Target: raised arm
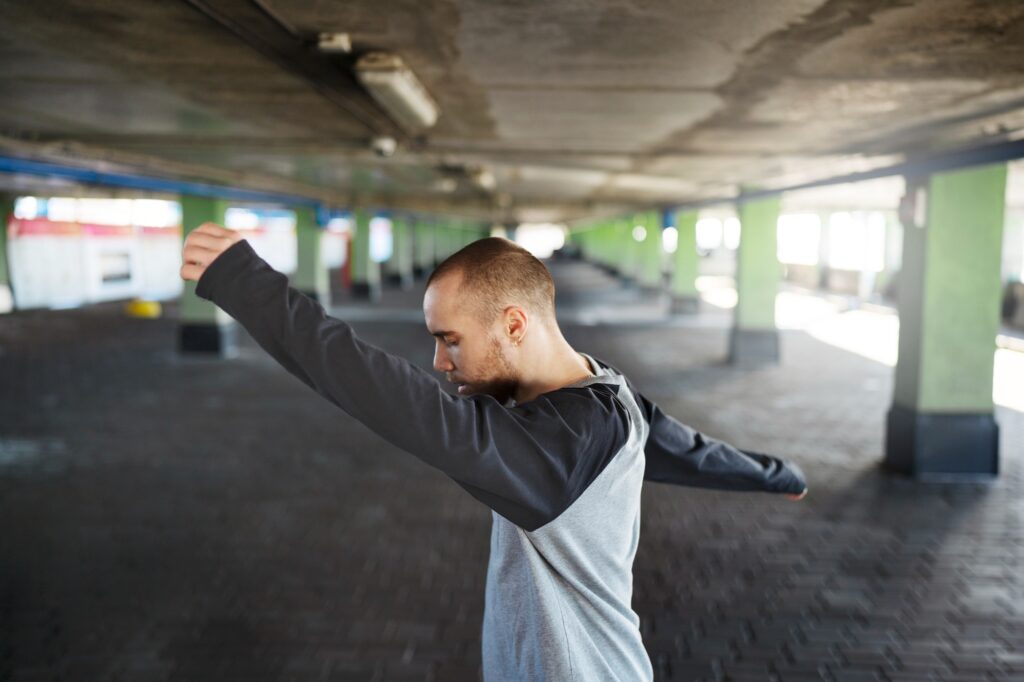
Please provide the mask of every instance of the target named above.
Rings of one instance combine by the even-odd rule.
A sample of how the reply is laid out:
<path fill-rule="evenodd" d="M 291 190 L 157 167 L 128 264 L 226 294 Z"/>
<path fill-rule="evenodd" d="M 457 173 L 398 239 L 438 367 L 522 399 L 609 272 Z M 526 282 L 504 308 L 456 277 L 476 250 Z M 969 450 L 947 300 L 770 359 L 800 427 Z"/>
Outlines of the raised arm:
<path fill-rule="evenodd" d="M 195 294 L 217 304 L 240 323 L 273 358 L 311 388 L 393 444 L 446 473 L 480 501 L 526 530 L 536 529 L 562 512 L 580 491 L 576 490 L 590 469 L 602 466 L 625 440 L 628 426 L 611 389 L 601 384 L 557 391 L 510 410 L 486 395 L 463 398 L 447 394 L 430 374 L 408 361 L 361 341 L 346 322 L 328 316 L 319 304 L 288 286 L 287 278 L 267 265 L 246 242 L 220 233 L 210 226 L 207 236 L 194 239 L 194 244 L 210 244 L 210 255 L 198 250 L 190 255 L 188 242 L 182 276 L 199 277 Z M 204 271 L 189 270 L 191 259 L 199 259 Z M 230 239 L 230 245 L 213 239 Z"/>

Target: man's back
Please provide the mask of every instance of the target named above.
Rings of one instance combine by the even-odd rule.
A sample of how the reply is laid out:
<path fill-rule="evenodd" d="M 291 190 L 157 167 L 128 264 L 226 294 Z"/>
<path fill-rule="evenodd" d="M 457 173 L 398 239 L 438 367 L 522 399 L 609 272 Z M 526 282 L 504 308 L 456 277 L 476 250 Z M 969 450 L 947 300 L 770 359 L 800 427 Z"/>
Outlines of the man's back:
<path fill-rule="evenodd" d="M 579 495 L 560 515 L 535 531 L 527 531 L 494 512 L 483 631 L 483 660 L 485 680 L 650 680 L 653 672 L 639 633 L 639 618 L 631 608 L 632 567 L 639 537 L 641 488 L 645 470 L 644 447 L 649 429 L 623 377 L 591 360 L 592 368 L 600 375 L 572 384 L 576 387 L 605 384 L 629 415 L 628 436 L 617 451 Z"/>

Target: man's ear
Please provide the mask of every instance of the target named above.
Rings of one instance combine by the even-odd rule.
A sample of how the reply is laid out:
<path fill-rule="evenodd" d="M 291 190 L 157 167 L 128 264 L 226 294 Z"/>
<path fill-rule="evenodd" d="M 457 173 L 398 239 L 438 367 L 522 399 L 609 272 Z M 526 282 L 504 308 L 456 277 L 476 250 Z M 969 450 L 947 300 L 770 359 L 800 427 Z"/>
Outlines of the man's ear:
<path fill-rule="evenodd" d="M 523 341 L 529 325 L 529 318 L 527 312 L 523 309 L 517 306 L 510 306 L 505 309 L 503 317 L 504 321 L 504 332 L 514 346 L 518 346 Z"/>

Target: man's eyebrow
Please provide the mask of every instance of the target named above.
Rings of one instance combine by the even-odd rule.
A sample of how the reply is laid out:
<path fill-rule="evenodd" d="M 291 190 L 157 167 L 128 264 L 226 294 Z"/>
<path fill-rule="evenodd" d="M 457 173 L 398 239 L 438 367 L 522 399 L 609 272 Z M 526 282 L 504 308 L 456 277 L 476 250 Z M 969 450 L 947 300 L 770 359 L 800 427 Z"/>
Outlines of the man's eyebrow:
<path fill-rule="evenodd" d="M 452 336 L 457 334 L 453 331 L 441 330 L 442 331 L 431 332 L 431 335 L 435 337 L 441 338 L 445 336 Z"/>

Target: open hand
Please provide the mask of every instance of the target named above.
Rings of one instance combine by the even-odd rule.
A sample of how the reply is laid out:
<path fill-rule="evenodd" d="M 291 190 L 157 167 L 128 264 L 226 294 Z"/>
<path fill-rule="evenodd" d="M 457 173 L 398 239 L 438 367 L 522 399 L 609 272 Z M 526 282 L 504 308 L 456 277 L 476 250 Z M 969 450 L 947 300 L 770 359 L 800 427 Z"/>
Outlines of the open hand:
<path fill-rule="evenodd" d="M 198 280 L 210 264 L 225 250 L 242 239 L 239 233 L 210 222 L 203 224 L 188 234 L 184 243 L 180 276 L 185 280 Z"/>

